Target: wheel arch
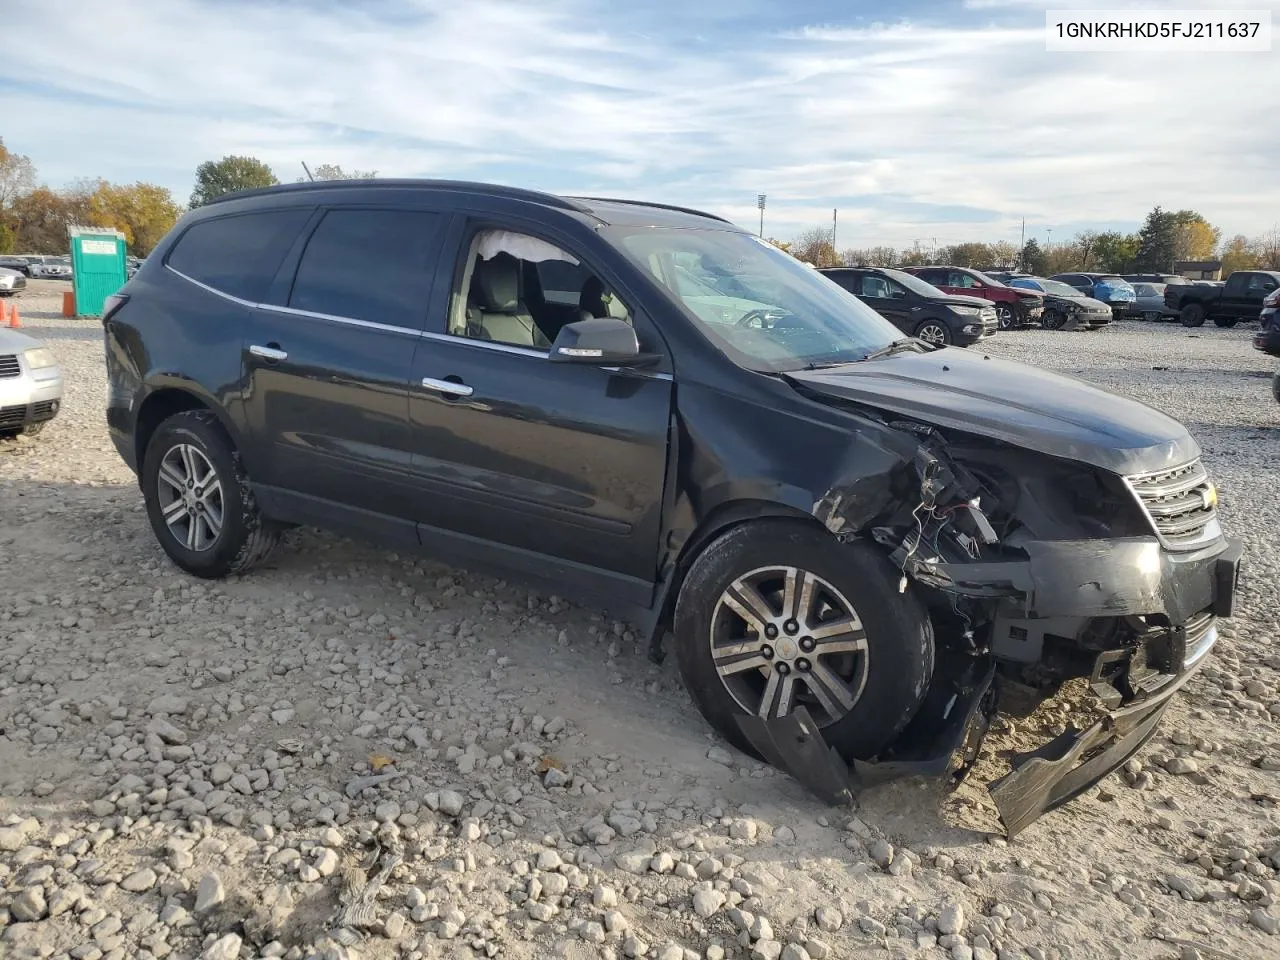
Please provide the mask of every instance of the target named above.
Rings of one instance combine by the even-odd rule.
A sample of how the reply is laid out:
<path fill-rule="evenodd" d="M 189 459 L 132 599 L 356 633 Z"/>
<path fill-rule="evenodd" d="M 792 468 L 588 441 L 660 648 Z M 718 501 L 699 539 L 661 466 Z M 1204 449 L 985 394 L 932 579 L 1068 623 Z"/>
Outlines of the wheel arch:
<path fill-rule="evenodd" d="M 203 410 L 212 413 L 227 433 L 240 456 L 244 459 L 245 449 L 240 440 L 239 432 L 222 407 L 214 400 L 184 386 L 165 385 L 156 388 L 147 394 L 139 406 L 134 423 L 134 447 L 135 463 L 139 464 L 138 477 L 141 485 L 141 468 L 150 439 L 159 425 L 174 414 L 194 410 Z M 252 467 L 246 462 L 245 468 L 252 476 Z"/>
<path fill-rule="evenodd" d="M 697 525 L 686 539 L 667 577 L 660 586 L 646 629 L 648 634 L 651 660 L 660 661 L 664 655 L 664 641 L 673 619 L 676 603 L 682 586 L 692 565 L 711 543 L 731 529 L 761 520 L 789 520 L 829 533 L 828 529 L 813 513 L 784 502 L 752 497 L 723 502 L 710 511 Z"/>

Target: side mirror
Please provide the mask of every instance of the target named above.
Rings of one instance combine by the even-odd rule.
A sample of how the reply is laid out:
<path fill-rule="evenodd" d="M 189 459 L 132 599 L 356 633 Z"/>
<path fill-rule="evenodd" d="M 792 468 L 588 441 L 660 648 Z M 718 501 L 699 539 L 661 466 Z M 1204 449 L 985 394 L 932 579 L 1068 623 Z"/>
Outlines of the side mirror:
<path fill-rule="evenodd" d="M 656 360 L 656 356 L 641 354 L 634 327 L 620 319 L 611 317 L 580 320 L 567 324 L 561 328 L 549 352 L 549 359 L 555 362 L 575 363 L 602 366 L 636 366 Z"/>

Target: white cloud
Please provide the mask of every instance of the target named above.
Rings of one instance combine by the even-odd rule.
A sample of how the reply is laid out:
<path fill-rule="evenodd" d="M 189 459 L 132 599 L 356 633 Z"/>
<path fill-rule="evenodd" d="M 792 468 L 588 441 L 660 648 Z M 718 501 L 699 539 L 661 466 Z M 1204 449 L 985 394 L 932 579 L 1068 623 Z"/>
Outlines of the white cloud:
<path fill-rule="evenodd" d="M 680 31 L 616 29 L 603 0 L 472 0 L 400 0 L 361 12 L 334 4 L 119 0 L 93 4 L 46 2 L 43 17 L 8 20 L 0 79 L 32 92 L 7 100 L 6 144 L 29 155 L 55 185 L 82 174 L 163 182 L 184 198 L 197 163 L 231 152 L 259 155 L 287 181 L 301 175 L 300 160 L 378 170 L 384 175 L 493 177 L 551 189 L 605 193 L 701 206 L 756 225 L 755 193 L 769 193 L 766 229 L 781 237 L 830 220 L 831 206 L 841 206 L 842 239 L 902 243 L 918 237 L 1016 239 L 1021 216 L 1060 235 L 1076 224 L 1138 221 L 1153 204 L 1197 208 L 1229 233 L 1269 229 L 1280 201 L 1273 160 L 1280 142 L 1271 106 L 1275 56 L 1047 54 L 1033 4 L 1011 0 L 966 0 L 985 11 L 946 23 L 824 24 L 748 36 L 727 26 L 694 56 Z"/>

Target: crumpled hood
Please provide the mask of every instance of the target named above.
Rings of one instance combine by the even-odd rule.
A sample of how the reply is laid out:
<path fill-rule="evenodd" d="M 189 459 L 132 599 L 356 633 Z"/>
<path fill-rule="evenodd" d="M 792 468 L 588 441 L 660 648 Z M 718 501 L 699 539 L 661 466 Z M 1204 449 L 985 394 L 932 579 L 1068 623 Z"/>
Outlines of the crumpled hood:
<path fill-rule="evenodd" d="M 819 394 L 905 415 L 934 425 L 980 435 L 1053 456 L 1083 462 L 1124 476 L 1182 465 L 1200 455 L 1200 448 L 1181 423 L 1150 407 L 1097 388 L 1079 380 L 1018 363 L 988 357 L 972 349 L 946 348 L 922 354 L 904 353 L 829 369 L 787 373 L 788 378 Z"/>
<path fill-rule="evenodd" d="M 952 306 L 968 306 L 981 308 L 994 306 L 993 302 L 986 299 L 967 295 L 948 294 L 940 298 L 935 297 L 930 299 L 930 303 Z"/>
<path fill-rule="evenodd" d="M 1090 297 L 1068 297 L 1055 294 L 1045 294 L 1046 305 L 1056 305 L 1066 307 L 1074 306 L 1083 308 L 1089 311 L 1111 313 L 1111 307 L 1104 302 Z"/>

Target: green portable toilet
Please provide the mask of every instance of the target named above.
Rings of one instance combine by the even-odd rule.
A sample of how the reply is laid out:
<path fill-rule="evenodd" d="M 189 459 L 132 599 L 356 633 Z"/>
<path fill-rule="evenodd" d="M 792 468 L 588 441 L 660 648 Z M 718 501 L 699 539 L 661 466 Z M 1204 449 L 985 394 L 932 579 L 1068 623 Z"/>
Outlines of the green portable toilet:
<path fill-rule="evenodd" d="M 107 297 L 117 292 L 126 283 L 126 243 L 124 235 L 116 229 L 72 226 L 68 228 L 73 275 L 73 284 L 76 316 L 101 316 Z"/>

